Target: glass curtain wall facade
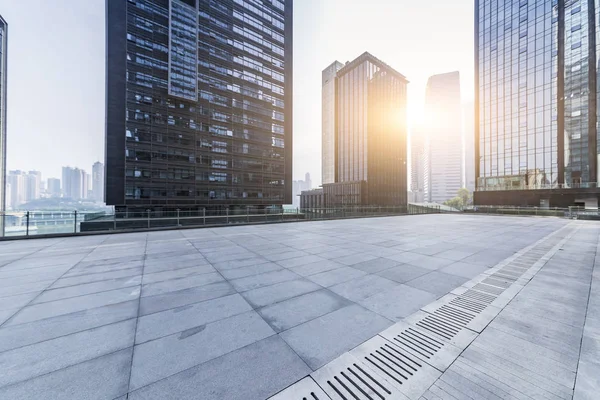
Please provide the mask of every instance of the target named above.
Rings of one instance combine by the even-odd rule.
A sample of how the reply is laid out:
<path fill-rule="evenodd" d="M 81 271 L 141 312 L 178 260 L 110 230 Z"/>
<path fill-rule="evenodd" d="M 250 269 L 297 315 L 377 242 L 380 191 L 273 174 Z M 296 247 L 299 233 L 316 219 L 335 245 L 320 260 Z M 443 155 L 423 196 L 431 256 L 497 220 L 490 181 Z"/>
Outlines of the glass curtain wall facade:
<path fill-rule="evenodd" d="M 336 109 L 335 104 L 336 76 L 337 72 L 343 67 L 342 63 L 336 61 L 322 71 L 322 184 L 335 183 L 335 127 Z"/>
<path fill-rule="evenodd" d="M 6 22 L 0 15 L 0 237 L 4 235 L 4 215 L 2 213 L 6 208 L 6 148 L 7 108 L 6 104 L 7 100 L 7 30 L 8 27 Z"/>
<path fill-rule="evenodd" d="M 523 189 L 529 185 L 558 183 L 558 112 L 557 101 L 558 63 L 557 42 L 558 32 L 557 1 L 524 0 L 501 1 L 479 0 L 478 5 L 478 93 L 478 131 L 479 137 L 478 150 L 478 188 L 508 188 Z"/>
<path fill-rule="evenodd" d="M 599 89 L 598 84 L 598 21 L 600 0 L 520 0 L 506 1 L 477 0 L 476 5 L 476 137 L 479 143 L 476 148 L 477 190 L 570 189 L 597 189 L 599 148 L 597 122 Z"/>
<path fill-rule="evenodd" d="M 407 160 L 406 91 L 408 82 L 405 77 L 368 53 L 347 64 L 337 72 L 336 104 L 336 183 L 367 181 L 368 205 L 405 205 L 407 201 Z"/>
<path fill-rule="evenodd" d="M 107 99 L 106 154 L 106 203 L 119 209 L 190 210 L 253 206 L 261 207 L 292 203 L 292 0 L 109 0 L 107 5 Z"/>

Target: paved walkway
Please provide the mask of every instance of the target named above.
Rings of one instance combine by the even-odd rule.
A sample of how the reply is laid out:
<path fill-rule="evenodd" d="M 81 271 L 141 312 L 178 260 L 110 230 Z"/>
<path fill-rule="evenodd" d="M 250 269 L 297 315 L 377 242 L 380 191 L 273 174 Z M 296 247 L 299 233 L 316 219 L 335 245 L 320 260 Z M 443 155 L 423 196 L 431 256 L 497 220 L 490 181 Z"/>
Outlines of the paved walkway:
<path fill-rule="evenodd" d="M 419 216 L 253 226 L 7 242 L 0 242 L 0 389 L 0 398 L 21 399 L 140 399 L 265 399 L 309 375 L 317 374 L 338 358 L 385 330 L 393 330 L 454 291 L 482 273 L 490 273 L 499 262 L 512 259 L 553 233 L 576 231 L 563 219 L 448 215 Z M 587 302 L 600 226 L 594 224 L 571 223 L 582 227 L 564 242 L 564 252 L 573 246 L 572 253 L 557 259 L 557 269 L 569 262 L 582 268 L 542 280 L 555 258 L 538 274 L 476 339 L 436 382 L 436 363 L 422 381 L 424 390 L 417 394 L 435 398 L 437 388 L 447 393 L 449 381 L 465 378 L 458 369 L 460 362 L 477 370 L 470 352 L 503 350 L 486 344 L 499 342 L 498 335 L 510 335 L 499 323 L 522 314 L 518 307 L 553 311 L 566 322 L 567 328 L 548 322 L 547 311 L 538 318 L 565 337 L 585 335 L 581 358 L 575 354 L 576 341 L 563 351 L 568 379 L 577 379 L 577 394 L 593 393 L 595 380 L 579 378 L 585 374 L 596 377 L 599 323 L 599 302 Z M 546 289 L 537 285 L 548 284 L 556 295 L 556 309 L 543 297 Z M 570 288 L 576 292 L 571 296 L 562 297 Z M 573 364 L 582 372 L 573 374 Z"/>

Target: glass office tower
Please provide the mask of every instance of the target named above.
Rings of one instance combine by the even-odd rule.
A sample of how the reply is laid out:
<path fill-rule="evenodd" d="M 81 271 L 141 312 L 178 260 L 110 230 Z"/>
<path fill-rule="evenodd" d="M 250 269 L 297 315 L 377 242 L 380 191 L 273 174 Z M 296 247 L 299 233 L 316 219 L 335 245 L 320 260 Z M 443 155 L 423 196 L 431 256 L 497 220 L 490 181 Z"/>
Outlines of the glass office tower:
<path fill-rule="evenodd" d="M 278 206 L 292 202 L 292 0 L 108 0 L 107 5 L 107 113 L 106 136 L 106 202 L 120 210 L 187 210 Z"/>
<path fill-rule="evenodd" d="M 6 144 L 7 116 L 7 105 L 6 107 L 7 96 L 7 23 L 0 15 L 0 236 L 4 236 L 4 213 L 6 205 Z"/>
<path fill-rule="evenodd" d="M 336 61 L 322 71 L 322 183 L 327 184 L 335 182 L 335 123 L 336 113 L 335 100 L 336 76 L 337 72 L 343 67 L 342 63 Z"/>
<path fill-rule="evenodd" d="M 583 205 L 597 206 L 599 194 L 597 187 L 598 168 L 597 121 L 597 63 L 596 35 L 598 31 L 598 0 L 521 0 L 503 1 L 477 0 L 475 6 L 476 45 L 475 108 L 477 189 L 475 204 L 551 206 Z"/>
<path fill-rule="evenodd" d="M 335 75 L 335 146 L 334 163 L 335 183 L 324 183 L 325 204 L 334 206 L 357 205 L 402 206 L 407 205 L 407 126 L 406 122 L 407 86 L 408 82 L 405 77 L 366 51 L 355 60 L 346 63 Z M 323 118 L 331 117 L 324 114 Z"/>

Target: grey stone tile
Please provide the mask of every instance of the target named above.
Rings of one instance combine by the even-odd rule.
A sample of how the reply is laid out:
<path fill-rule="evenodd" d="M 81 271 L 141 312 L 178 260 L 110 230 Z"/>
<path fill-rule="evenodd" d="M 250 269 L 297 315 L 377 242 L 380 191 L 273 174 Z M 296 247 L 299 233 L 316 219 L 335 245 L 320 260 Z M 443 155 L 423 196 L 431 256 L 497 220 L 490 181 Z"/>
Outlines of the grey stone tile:
<path fill-rule="evenodd" d="M 80 296 L 112 290 L 137 286 L 141 285 L 141 276 L 136 276 L 114 279 L 73 286 L 63 287 L 56 289 L 50 289 L 45 291 L 31 302 L 31 304 L 36 304 L 65 299 Z"/>
<path fill-rule="evenodd" d="M 580 361 L 578 368 L 577 378 L 573 398 L 575 400 L 594 400 L 598 398 L 598 393 L 600 393 L 600 363 L 597 358 L 595 362 L 591 361 Z"/>
<path fill-rule="evenodd" d="M 440 297 L 460 286 L 469 279 L 437 271 L 433 271 L 428 274 L 422 276 L 410 281 L 406 282 L 406 285 L 432 293 Z"/>
<path fill-rule="evenodd" d="M 328 287 L 367 275 L 367 273 L 363 271 L 358 270 L 351 267 L 344 267 L 324 272 L 308 276 L 307 279 L 308 279 L 324 287 Z"/>
<path fill-rule="evenodd" d="M 459 262 L 457 262 L 450 265 L 439 270 L 441 272 L 471 279 L 486 271 L 489 267 L 474 264 Z"/>
<path fill-rule="evenodd" d="M 314 255 L 307 255 L 305 256 L 299 257 L 277 261 L 278 264 L 286 268 L 290 268 L 302 266 L 308 264 L 320 262 L 326 260 L 320 256 Z"/>
<path fill-rule="evenodd" d="M 409 264 L 402 264 L 395 267 L 381 271 L 376 274 L 382 277 L 399 283 L 403 283 L 411 280 L 431 272 L 431 270 L 414 266 Z"/>
<path fill-rule="evenodd" d="M 252 290 L 242 293 L 242 296 L 255 308 L 261 307 L 272 304 L 307 293 L 321 289 L 320 286 L 304 279 L 299 279 L 280 283 L 265 287 Z"/>
<path fill-rule="evenodd" d="M 349 301 L 327 290 L 319 290 L 271 305 L 257 310 L 260 314 L 277 333 L 288 329 L 334 311 L 343 307 L 350 305 Z"/>
<path fill-rule="evenodd" d="M 164 294 L 140 298 L 140 315 L 145 315 L 187 305 L 220 297 L 236 293 L 235 289 L 226 281 L 216 283 L 170 292 Z"/>
<path fill-rule="evenodd" d="M 232 280 L 230 282 L 238 292 L 243 292 L 271 285 L 282 282 L 298 279 L 300 276 L 288 270 L 277 270 L 279 271 L 274 271 Z"/>
<path fill-rule="evenodd" d="M 454 262 L 451 260 L 445 259 L 433 256 L 422 255 L 419 257 L 406 262 L 409 264 L 414 265 L 419 267 L 428 269 L 433 270 L 437 270 L 449 265 Z"/>
<path fill-rule="evenodd" d="M 130 301 L 122 303 L 116 304 L 103 307 L 95 308 L 50 318 L 41 319 L 33 322 L 11 326 L 5 326 L 0 329 L 0 352 L 9 350 L 56 338 L 62 336 L 133 318 L 137 316 L 138 305 L 138 301 Z"/>
<path fill-rule="evenodd" d="M 305 256 L 309 256 L 309 254 L 303 251 L 295 250 L 291 250 L 282 253 L 265 255 L 265 258 L 271 261 L 276 262 L 289 259 L 302 257 Z"/>
<path fill-rule="evenodd" d="M 376 258 L 371 260 L 365 261 L 352 265 L 352 267 L 369 273 L 375 273 L 392 268 L 400 264 L 398 261 L 393 260 L 385 258 Z"/>
<path fill-rule="evenodd" d="M 374 255 L 362 253 L 358 253 L 356 254 L 346 255 L 338 258 L 334 258 L 334 261 L 343 264 L 347 266 L 353 266 L 362 262 L 374 260 L 379 257 Z"/>
<path fill-rule="evenodd" d="M 237 269 L 243 267 L 248 267 L 261 265 L 270 262 L 266 258 L 255 256 L 251 257 L 247 257 L 242 259 L 222 262 L 212 263 L 212 264 L 217 270 L 222 271 L 233 269 Z"/>
<path fill-rule="evenodd" d="M 283 268 L 277 264 L 269 262 L 265 262 L 267 263 L 238 268 L 232 269 L 220 270 L 220 273 L 227 279 L 237 279 L 246 277 L 265 273 L 275 271 L 282 270 Z"/>
<path fill-rule="evenodd" d="M 472 251 L 467 251 L 459 249 L 449 249 L 451 250 L 446 250 L 436 254 L 436 257 L 453 260 L 454 261 L 459 261 L 474 254 L 474 252 Z"/>
<path fill-rule="evenodd" d="M 129 400 L 162 400 L 170 398 L 181 400 L 196 399 L 221 399 L 234 400 L 265 399 L 270 397 L 282 389 L 306 376 L 311 371 L 302 360 L 277 336 L 272 336 L 218 358 L 205 363 L 133 392 L 129 396 Z"/>
<path fill-rule="evenodd" d="M 0 324 L 2 324 L 10 318 L 19 311 L 19 308 L 16 308 L 12 309 L 8 309 L 0 310 Z"/>
<path fill-rule="evenodd" d="M 498 251 L 487 249 L 486 250 L 475 254 L 466 258 L 460 261 L 475 264 L 492 267 L 501 261 L 507 258 L 514 253 L 510 251 Z"/>
<path fill-rule="evenodd" d="M 24 381 L 39 376 L 107 354 L 124 349 L 133 345 L 135 326 L 135 319 L 121 322 L 89 330 L 0 353 L 0 367 L 3 372 L 0 376 L 0 387 Z"/>
<path fill-rule="evenodd" d="M 15 325 L 72 313 L 113 304 L 115 304 L 138 299 L 139 295 L 139 287 L 126 288 L 87 295 L 45 303 L 32 305 L 24 308 L 5 324 L 7 326 Z"/>
<path fill-rule="evenodd" d="M 209 273 L 216 272 L 215 268 L 208 264 L 206 265 L 183 268 L 169 271 L 165 271 L 153 273 L 144 273 L 143 280 L 144 284 L 159 282 L 173 279 L 190 277 L 196 275 L 200 275 Z"/>
<path fill-rule="evenodd" d="M 331 259 L 335 260 L 338 258 L 343 257 L 347 257 L 356 254 L 358 254 L 358 251 L 354 251 L 349 249 L 338 249 L 336 250 L 331 251 L 324 253 L 317 254 L 319 255 L 319 256 L 327 259 Z"/>
<path fill-rule="evenodd" d="M 142 273 L 142 267 L 111 271 L 76 276 L 64 277 L 52 285 L 53 289 L 70 286 L 79 285 L 107 280 L 125 278 L 140 276 Z"/>
<path fill-rule="evenodd" d="M 324 260 L 304 265 L 296 267 L 290 268 L 291 270 L 299 275 L 307 277 L 308 276 L 344 267 L 344 265 L 338 263 L 332 260 Z"/>
<path fill-rule="evenodd" d="M 209 273 L 185 278 L 181 278 L 165 281 L 142 285 L 142 297 L 154 296 L 164 294 L 170 292 L 196 287 L 203 286 L 214 283 L 224 281 L 224 280 L 220 274 L 215 272 L 216 273 Z"/>
<path fill-rule="evenodd" d="M 205 325 L 200 325 L 182 332 L 135 346 L 131 376 L 130 390 L 134 390 L 215 358 L 265 338 L 274 334 L 273 330 L 264 322 L 256 312 L 252 311 Z"/>
<path fill-rule="evenodd" d="M 356 278 L 352 280 L 332 286 L 330 290 L 344 297 L 353 301 L 363 300 L 372 295 L 392 288 L 398 286 L 398 283 L 381 277 L 376 275 L 366 275 L 368 276 Z"/>
<path fill-rule="evenodd" d="M 4 297 L 0 297 L 0 312 L 6 310 L 19 309 L 26 305 L 36 297 L 38 296 L 40 292 L 32 292 L 28 293 L 12 296 Z"/>
<path fill-rule="evenodd" d="M 152 340 L 165 336 L 210 323 L 252 310 L 246 301 L 238 294 L 233 294 L 215 299 L 188 305 L 140 317 L 137 325 L 136 340 L 136 344 L 140 344 Z"/>
<path fill-rule="evenodd" d="M 379 293 L 358 302 L 363 306 L 393 321 L 397 321 L 410 315 L 417 311 L 422 307 L 436 300 L 437 296 L 435 294 L 421 290 L 405 285 L 401 285 Z"/>
<path fill-rule="evenodd" d="M 81 399 L 113 399 L 127 392 L 129 376 L 132 348 L 128 348 L 114 353 L 103 356 L 19 383 L 0 388 L 0 398 L 15 400 L 44 399 L 62 400 Z"/>
<path fill-rule="evenodd" d="M 54 282 L 52 281 L 40 281 L 42 282 L 29 283 L 7 287 L 2 288 L 0 292 L 0 299 L 6 297 L 10 297 L 23 294 L 35 292 L 39 292 L 44 290 Z"/>
<path fill-rule="evenodd" d="M 392 322 L 380 316 L 357 305 L 351 305 L 295 327 L 279 334 L 314 371 L 340 355 L 372 337 L 390 326 Z"/>

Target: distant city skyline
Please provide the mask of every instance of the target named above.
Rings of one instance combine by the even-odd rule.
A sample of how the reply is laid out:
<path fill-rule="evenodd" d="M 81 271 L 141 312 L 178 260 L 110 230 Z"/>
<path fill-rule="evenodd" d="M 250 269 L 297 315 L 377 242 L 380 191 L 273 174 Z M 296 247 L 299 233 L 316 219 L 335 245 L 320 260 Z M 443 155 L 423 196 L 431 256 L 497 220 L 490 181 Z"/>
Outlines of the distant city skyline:
<path fill-rule="evenodd" d="M 11 0 L 0 0 L 0 9 L 11 26 L 9 42 L 8 123 L 8 169 L 39 170 L 46 177 L 60 177 L 63 164 L 76 165 L 89 171 L 94 162 L 104 160 L 105 56 L 104 8 L 105 0 L 74 2 L 69 0 L 16 2 Z M 375 0 L 367 2 L 340 0 L 305 0 L 294 4 L 294 157 L 293 180 L 299 180 L 309 170 L 316 187 L 321 184 L 321 72 L 334 58 L 343 62 L 354 59 L 366 48 L 405 74 L 409 80 L 409 118 L 414 126 L 421 118 L 427 77 L 449 70 L 459 70 L 463 78 L 463 102 L 473 98 L 473 1 L 461 0 L 451 2 L 436 0 L 422 4 L 406 0 Z M 36 110 L 36 117 L 31 119 L 31 87 L 36 87 L 36 101 L 47 106 Z M 428 31 L 429 35 L 414 35 L 414 31 Z M 54 39 L 49 43 L 38 38 L 50 36 Z M 29 62 L 31 53 L 35 55 L 37 63 Z M 44 65 L 44 74 L 39 74 L 38 65 Z M 60 117 L 65 109 L 69 110 L 68 116 Z M 55 21 L 49 30 L 47 20 Z M 439 11 L 431 14 L 432 7 Z"/>

